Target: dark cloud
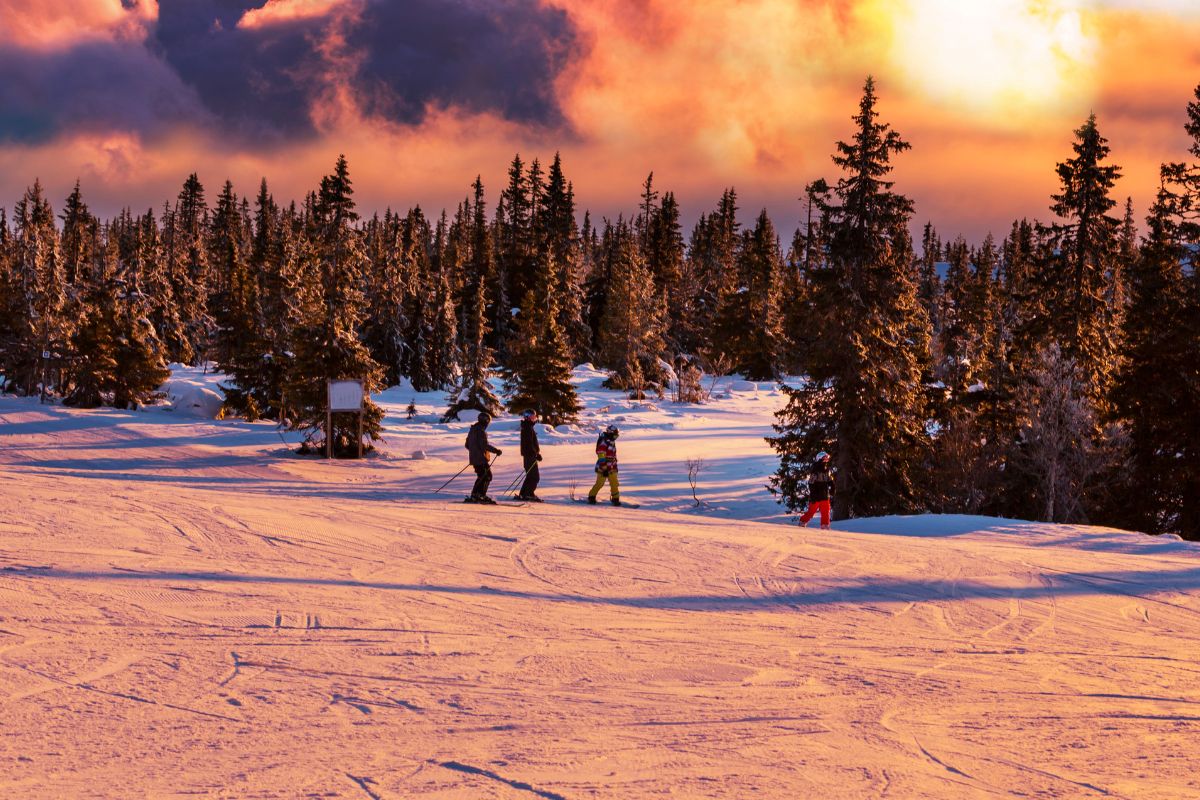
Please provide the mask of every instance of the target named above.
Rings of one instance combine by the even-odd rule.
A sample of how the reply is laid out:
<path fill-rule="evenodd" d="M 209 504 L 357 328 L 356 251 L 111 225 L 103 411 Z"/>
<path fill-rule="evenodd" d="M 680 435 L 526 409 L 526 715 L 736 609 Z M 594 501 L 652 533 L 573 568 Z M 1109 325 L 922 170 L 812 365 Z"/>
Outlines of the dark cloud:
<path fill-rule="evenodd" d="M 428 107 L 458 107 L 473 112 L 491 112 L 521 124 L 556 127 L 564 123 L 553 85 L 580 43 L 566 12 L 542 7 L 539 0 L 363 0 L 320 16 L 239 28 L 245 12 L 263 7 L 267 0 L 160 0 L 158 21 L 147 30 L 145 40 L 93 41 L 51 51 L 6 44 L 0 51 L 0 140 L 37 142 L 74 130 L 133 131 L 153 136 L 181 125 L 210 127 L 244 145 L 259 146 L 317 135 L 312 111 L 336 89 L 345 90 L 366 116 L 401 125 L 420 124 Z M 127 11 L 137 9 L 135 0 L 121 0 Z"/>
<path fill-rule="evenodd" d="M 565 11 L 542 8 L 536 0 L 495 0 L 489 3 L 462 0 L 408 0 L 404 2 L 370 1 L 349 37 L 351 49 L 366 56 L 355 81 L 366 112 L 400 122 L 419 122 L 427 104 L 461 106 L 473 111 L 494 111 L 513 121 L 547 125 L 561 124 L 561 112 L 554 91 L 554 81 L 580 44 Z"/>
<path fill-rule="evenodd" d="M 0 47 L 0 141 L 35 143 L 64 133 L 132 130 L 154 135 L 178 123 L 200 123 L 207 117 L 193 93 L 179 79 L 177 74 L 142 47 L 95 40 L 55 52 L 9 44 Z"/>
<path fill-rule="evenodd" d="M 320 39 L 329 20 L 315 19 L 274 25 L 265 29 L 238 29 L 237 24 L 246 11 L 265 5 L 265 0 L 172 0 L 160 3 L 158 21 L 152 44 L 188 86 L 192 87 L 226 131 L 248 138 L 298 138 L 314 133 L 309 111 L 310 103 L 325 89 L 324 67 L 314 46 Z"/>
<path fill-rule="evenodd" d="M 353 16 L 335 11 L 321 17 L 275 23 L 250 29 L 236 27 L 244 13 L 265 3 L 242 0 L 179 0 L 161 3 L 156 41 L 164 57 L 223 122 L 249 136 L 293 138 L 315 133 L 309 109 L 328 95 L 331 81 L 344 81 L 366 115 L 401 124 L 417 124 L 423 119 L 427 106 L 458 106 L 474 112 L 493 112 L 521 124 L 558 125 L 563 119 L 552 85 L 576 46 L 576 34 L 564 11 L 543 8 L 537 0 L 369 0 L 357 7 Z M 319 50 L 333 38 L 342 36 L 351 67 L 344 72 L 330 69 L 329 55 Z"/>

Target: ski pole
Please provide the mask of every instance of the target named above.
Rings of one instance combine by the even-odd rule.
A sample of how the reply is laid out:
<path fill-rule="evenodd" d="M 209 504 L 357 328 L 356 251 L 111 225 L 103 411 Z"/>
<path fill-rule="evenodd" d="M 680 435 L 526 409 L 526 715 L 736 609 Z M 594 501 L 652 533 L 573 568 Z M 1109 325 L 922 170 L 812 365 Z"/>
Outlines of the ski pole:
<path fill-rule="evenodd" d="M 507 494 L 514 489 L 518 483 L 524 479 L 528 474 L 533 465 L 531 465 L 507 486 L 503 494 Z"/>
<path fill-rule="evenodd" d="M 440 487 L 436 490 L 434 494 L 438 494 L 444 489 L 451 483 L 465 472 L 471 465 L 469 464 L 466 466 L 450 479 Z"/>

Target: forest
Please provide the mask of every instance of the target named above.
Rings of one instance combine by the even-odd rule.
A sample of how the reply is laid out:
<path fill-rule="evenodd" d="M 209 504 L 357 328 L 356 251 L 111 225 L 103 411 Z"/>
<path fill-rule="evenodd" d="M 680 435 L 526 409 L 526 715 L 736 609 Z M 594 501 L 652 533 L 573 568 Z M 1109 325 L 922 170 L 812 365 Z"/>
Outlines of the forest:
<path fill-rule="evenodd" d="M 634 213 L 612 220 L 581 212 L 562 161 L 512 159 L 506 184 L 490 198 L 478 178 L 456 208 L 431 215 L 419 207 L 360 217 L 345 157 L 304 199 L 280 201 L 264 179 L 253 195 L 239 194 L 228 181 L 213 195 L 194 173 L 163 207 L 102 220 L 91 212 L 78 183 L 57 211 L 37 180 L 0 219 L 0 390 L 75 406 L 131 408 L 154 402 L 171 363 L 210 364 L 226 376 L 224 413 L 307 431 L 313 451 L 324 434 L 326 380 L 360 377 L 373 392 L 407 379 L 417 391 L 446 390 L 446 421 L 466 410 L 536 409 L 549 424 L 573 423 L 581 409 L 570 382 L 572 366 L 589 361 L 609 371 L 612 389 L 684 402 L 704 402 L 702 374 L 740 374 L 753 381 L 779 381 L 786 399 L 770 442 L 781 458 L 770 487 L 791 511 L 803 507 L 812 454 L 828 449 L 837 473 L 834 518 L 934 511 L 1098 524 L 1200 539 L 1200 279 L 1193 266 L 1200 239 L 1200 86 L 1184 115 L 1191 148 L 1166 165 L 1145 220 L 1113 190 L 1121 174 L 1095 116 L 1083 121 L 1056 170 L 1059 186 L 1044 211 L 1003 225 L 1003 238 L 942 238 L 889 179 L 893 161 L 911 146 L 878 115 L 874 82 L 868 79 L 848 138 L 834 147 L 836 174 L 801 187 L 803 218 L 790 238 L 778 232 L 766 210 L 744 217 L 732 187 L 685 233 L 676 196 L 646 177 Z M 339 452 L 355 450 L 357 429 L 339 418 L 331 434 Z M 382 411 L 368 403 L 366 437 L 377 437 Z"/>

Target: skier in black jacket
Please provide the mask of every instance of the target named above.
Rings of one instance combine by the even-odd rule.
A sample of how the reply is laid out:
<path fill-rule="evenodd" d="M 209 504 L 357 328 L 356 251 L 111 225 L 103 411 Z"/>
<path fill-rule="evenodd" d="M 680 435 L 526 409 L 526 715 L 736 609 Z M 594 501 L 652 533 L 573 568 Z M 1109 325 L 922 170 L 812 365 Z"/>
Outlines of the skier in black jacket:
<path fill-rule="evenodd" d="M 830 455 L 823 451 L 818 453 L 808 480 L 808 486 L 810 494 L 808 508 L 800 518 L 800 526 L 805 528 L 816 514 L 820 513 L 822 529 L 829 529 L 830 525 L 831 498 L 834 490 L 834 476 L 830 468 Z"/>
<path fill-rule="evenodd" d="M 476 423 L 470 427 L 466 440 L 470 464 L 474 469 L 477 477 L 470 496 L 465 501 L 470 502 L 492 504 L 496 502 L 486 494 L 492 478 L 492 473 L 488 454 L 501 455 L 502 451 L 489 444 L 486 431 L 491 419 L 490 413 L 480 412 Z"/>
<path fill-rule="evenodd" d="M 539 422 L 536 410 L 529 409 L 523 413 L 520 425 L 520 449 L 526 476 L 519 492 L 518 499 L 525 501 L 538 502 L 543 502 L 535 493 L 540 480 L 540 472 L 538 464 L 542 459 L 535 425 Z"/>

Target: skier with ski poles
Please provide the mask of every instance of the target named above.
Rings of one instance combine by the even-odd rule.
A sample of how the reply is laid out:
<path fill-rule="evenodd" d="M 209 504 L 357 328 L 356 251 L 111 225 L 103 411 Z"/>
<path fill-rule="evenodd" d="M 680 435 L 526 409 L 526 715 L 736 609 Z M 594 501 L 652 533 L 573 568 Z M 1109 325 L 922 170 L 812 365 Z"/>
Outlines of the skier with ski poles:
<path fill-rule="evenodd" d="M 616 441 L 619 435 L 619 429 L 614 425 L 610 425 L 599 435 L 596 445 L 597 459 L 595 469 L 597 476 L 596 481 L 588 496 L 588 504 L 597 504 L 597 495 L 607 481 L 610 485 L 612 506 L 620 506 L 618 471 Z"/>
<path fill-rule="evenodd" d="M 470 503 L 495 504 L 494 500 L 486 494 L 492 479 L 491 463 L 496 459 L 489 460 L 488 454 L 494 454 L 497 458 L 502 454 L 501 450 L 488 444 L 487 428 L 491 420 L 491 415 L 481 411 L 476 421 L 469 430 L 465 445 L 469 454 L 469 464 L 474 468 L 477 478 L 471 493 L 464 501 Z"/>
<path fill-rule="evenodd" d="M 542 460 L 542 456 L 535 426 L 538 421 L 538 415 L 535 409 L 527 409 L 522 415 L 520 426 L 520 450 L 525 471 L 524 480 L 518 495 L 518 500 L 533 502 L 544 502 L 534 493 L 540 481 L 540 472 L 538 464 Z"/>
<path fill-rule="evenodd" d="M 819 511 L 821 518 L 820 525 L 821 529 L 826 530 L 830 528 L 831 498 L 834 488 L 834 476 L 830 469 L 830 455 L 824 451 L 820 451 L 817 455 L 808 479 L 809 495 L 809 506 L 799 520 L 800 527 L 805 527 Z"/>

